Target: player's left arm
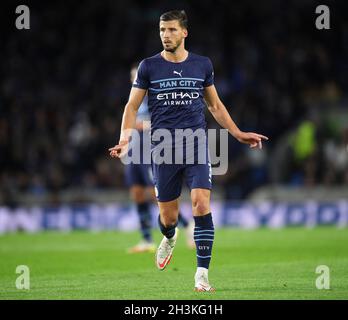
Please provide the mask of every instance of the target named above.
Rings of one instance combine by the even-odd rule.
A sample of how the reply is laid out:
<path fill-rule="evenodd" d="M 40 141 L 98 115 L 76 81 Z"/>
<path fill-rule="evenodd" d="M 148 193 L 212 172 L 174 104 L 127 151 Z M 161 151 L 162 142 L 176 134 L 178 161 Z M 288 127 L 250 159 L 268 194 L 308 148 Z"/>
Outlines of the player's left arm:
<path fill-rule="evenodd" d="M 204 92 L 204 97 L 207 103 L 208 109 L 211 113 L 217 122 L 224 128 L 241 143 L 249 144 L 251 148 L 259 147 L 261 150 L 262 146 L 262 140 L 268 140 L 268 137 L 257 133 L 251 132 L 244 132 L 240 130 L 231 117 L 227 110 L 225 106 L 220 99 L 214 85 L 206 86 Z"/>

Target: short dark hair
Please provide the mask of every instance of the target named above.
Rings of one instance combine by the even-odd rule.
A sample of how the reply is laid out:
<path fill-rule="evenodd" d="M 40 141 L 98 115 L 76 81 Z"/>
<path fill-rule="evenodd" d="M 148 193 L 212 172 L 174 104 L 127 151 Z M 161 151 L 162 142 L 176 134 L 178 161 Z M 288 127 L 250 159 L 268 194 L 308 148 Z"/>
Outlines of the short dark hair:
<path fill-rule="evenodd" d="M 188 29 L 188 19 L 185 11 L 183 10 L 173 10 L 163 13 L 160 17 L 160 21 L 167 21 L 178 20 L 181 27 L 184 28 Z"/>

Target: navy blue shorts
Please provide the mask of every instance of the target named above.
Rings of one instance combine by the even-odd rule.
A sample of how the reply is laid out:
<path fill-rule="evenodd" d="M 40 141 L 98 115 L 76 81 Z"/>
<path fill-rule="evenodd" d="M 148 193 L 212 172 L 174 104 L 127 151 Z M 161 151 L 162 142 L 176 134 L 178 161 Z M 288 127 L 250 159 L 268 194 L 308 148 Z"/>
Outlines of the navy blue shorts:
<path fill-rule="evenodd" d="M 212 186 L 211 177 L 211 169 L 210 162 L 206 164 L 158 164 L 160 165 L 152 164 L 155 188 L 156 196 L 158 201 L 165 202 L 175 200 L 180 196 L 183 182 L 184 180 L 190 190 L 197 188 L 207 189 L 211 190 Z"/>
<path fill-rule="evenodd" d="M 207 189 L 211 190 L 212 186 L 212 177 L 211 164 L 209 160 L 208 147 L 205 147 L 206 157 L 206 161 L 199 163 L 196 161 L 192 164 L 187 163 L 179 164 L 174 163 L 170 164 L 163 163 L 159 164 L 154 161 L 155 154 L 152 151 L 152 170 L 156 196 L 158 201 L 163 202 L 171 201 L 176 199 L 180 196 L 183 182 L 184 181 L 190 190 L 197 188 Z"/>
<path fill-rule="evenodd" d="M 163 158 L 164 152 L 162 155 L 161 147 L 152 145 L 151 154 L 153 180 L 155 185 L 155 192 L 158 201 L 165 202 L 174 200 L 180 197 L 182 185 L 184 181 L 190 190 L 199 188 L 212 190 L 212 173 L 209 155 L 208 140 L 204 141 L 198 142 L 197 141 L 180 143 L 176 143 L 174 148 L 171 143 L 163 148 L 172 150 L 169 156 L 171 159 L 171 163 L 161 163 L 160 158 Z M 179 155 L 183 163 L 175 163 L 175 155 Z M 198 155 L 203 156 L 204 159 L 200 159 Z"/>
<path fill-rule="evenodd" d="M 136 164 L 130 163 L 125 166 L 125 176 L 126 182 L 128 187 L 131 187 L 135 185 L 140 185 L 145 187 L 149 186 L 153 186 L 154 184 L 153 185 L 152 169 L 150 164 Z"/>

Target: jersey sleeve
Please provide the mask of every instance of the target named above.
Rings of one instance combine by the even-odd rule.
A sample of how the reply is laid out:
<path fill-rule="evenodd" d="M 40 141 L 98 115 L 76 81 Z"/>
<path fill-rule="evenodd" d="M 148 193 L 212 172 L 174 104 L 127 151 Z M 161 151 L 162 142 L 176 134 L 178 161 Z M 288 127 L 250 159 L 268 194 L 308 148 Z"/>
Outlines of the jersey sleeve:
<path fill-rule="evenodd" d="M 208 57 L 207 60 L 205 64 L 206 70 L 206 75 L 204 83 L 203 81 L 203 86 L 206 87 L 210 86 L 214 84 L 214 71 L 212 63 L 210 59 Z"/>
<path fill-rule="evenodd" d="M 132 87 L 134 87 L 142 89 L 148 89 L 150 84 L 148 72 L 146 62 L 144 59 L 139 65 L 135 79 L 132 85 Z"/>

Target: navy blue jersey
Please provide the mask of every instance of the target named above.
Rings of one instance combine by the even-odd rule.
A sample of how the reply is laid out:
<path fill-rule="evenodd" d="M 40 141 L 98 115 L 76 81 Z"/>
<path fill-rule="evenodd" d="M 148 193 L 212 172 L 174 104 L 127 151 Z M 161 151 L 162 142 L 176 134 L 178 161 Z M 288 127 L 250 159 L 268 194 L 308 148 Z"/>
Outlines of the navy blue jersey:
<path fill-rule="evenodd" d="M 187 59 L 179 63 L 170 62 L 164 59 L 160 53 L 145 59 L 141 62 L 138 68 L 137 75 L 133 83 L 133 87 L 135 87 L 148 90 L 148 104 L 151 120 L 151 131 L 158 129 L 169 129 L 169 130 L 190 128 L 194 130 L 200 128 L 205 129 L 206 123 L 204 113 L 205 104 L 203 96 L 204 88 L 214 83 L 214 75 L 212 63 L 209 58 L 191 53 L 189 52 Z"/>

